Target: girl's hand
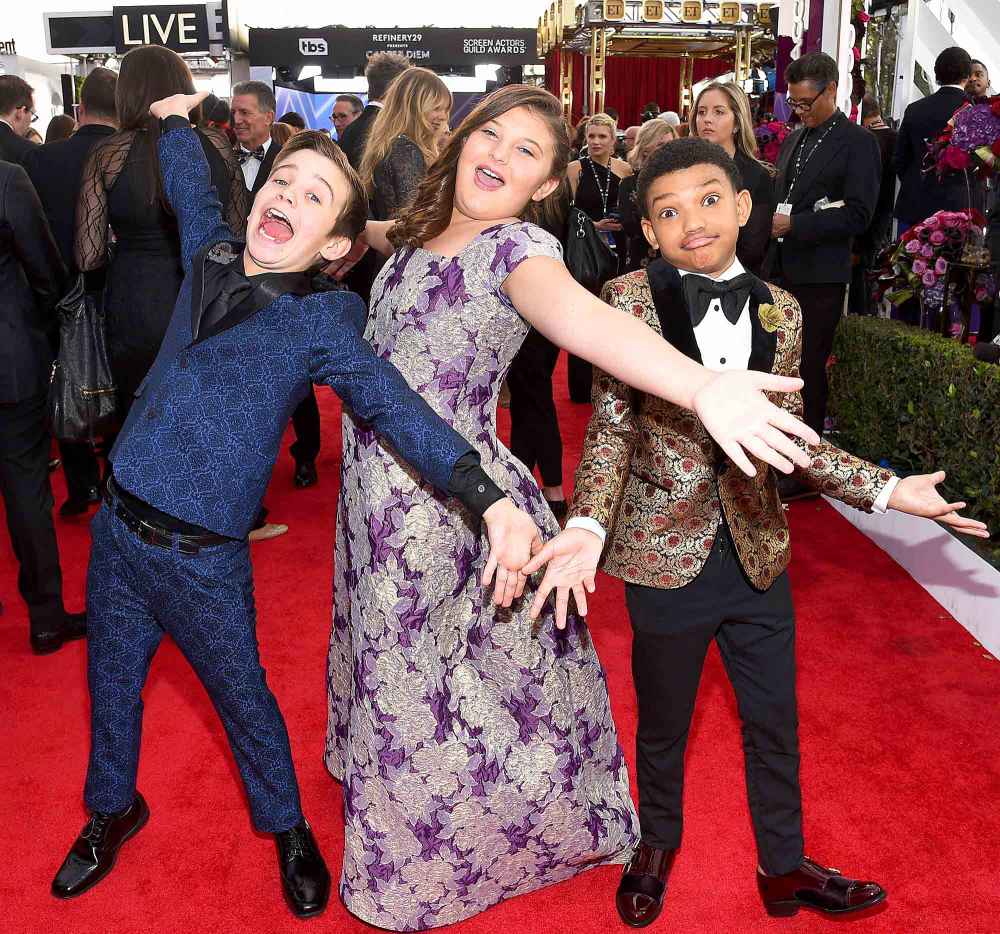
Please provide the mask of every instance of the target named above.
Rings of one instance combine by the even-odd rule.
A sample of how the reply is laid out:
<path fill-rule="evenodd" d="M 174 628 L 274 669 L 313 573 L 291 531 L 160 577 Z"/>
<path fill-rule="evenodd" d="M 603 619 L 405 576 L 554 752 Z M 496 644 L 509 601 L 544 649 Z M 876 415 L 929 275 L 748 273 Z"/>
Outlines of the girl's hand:
<path fill-rule="evenodd" d="M 809 454 L 788 436 L 797 436 L 808 444 L 817 445 L 820 439 L 816 432 L 788 412 L 768 400 L 764 392 L 795 392 L 801 388 L 803 380 L 750 370 L 730 370 L 719 374 L 696 393 L 692 407 L 708 431 L 731 460 L 748 476 L 754 476 L 756 471 L 747 454 L 751 455 L 785 473 L 791 473 L 795 466 L 808 467 L 811 461 Z"/>

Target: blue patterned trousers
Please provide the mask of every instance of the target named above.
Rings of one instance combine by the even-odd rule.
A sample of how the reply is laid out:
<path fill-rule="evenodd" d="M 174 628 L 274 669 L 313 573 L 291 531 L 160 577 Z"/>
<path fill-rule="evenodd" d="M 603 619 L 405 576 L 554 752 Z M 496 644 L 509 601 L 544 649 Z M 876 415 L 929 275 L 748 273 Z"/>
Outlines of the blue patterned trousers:
<path fill-rule="evenodd" d="M 248 796 L 254 825 L 261 832 L 277 833 L 291 828 L 303 818 L 286 727 L 260 662 L 255 631 L 256 618 L 248 542 L 226 542 L 191 555 L 141 542 L 104 503 L 92 521 L 92 545 L 87 588 L 88 634 L 88 678 L 92 709 L 91 748 L 84 802 L 93 811 L 114 812 L 130 806 L 135 794 L 143 705 L 141 694 L 153 657 L 165 633 L 173 638 L 207 690 L 225 728 Z"/>

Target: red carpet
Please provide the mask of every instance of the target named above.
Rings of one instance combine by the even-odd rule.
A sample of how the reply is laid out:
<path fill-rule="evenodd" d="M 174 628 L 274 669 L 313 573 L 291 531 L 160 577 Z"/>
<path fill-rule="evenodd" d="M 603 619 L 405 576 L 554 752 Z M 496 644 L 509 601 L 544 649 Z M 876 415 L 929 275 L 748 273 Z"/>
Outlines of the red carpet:
<path fill-rule="evenodd" d="M 792 570 L 798 612 L 803 768 L 807 850 L 818 859 L 880 881 L 890 893 L 883 911 L 854 921 L 857 931 L 899 934 L 994 934 L 1000 930 L 1000 756 L 997 743 L 1000 665 L 887 557 L 828 507 L 812 501 L 792 508 L 795 560 Z M 6 536 L 0 532 L 0 596 L 6 608 L 0 623 L 0 650 L 3 654 L 0 811 L 6 855 L 0 885 L 2 932 L 144 932 L 270 932 L 302 930 L 281 901 L 271 839 L 254 834 L 224 734 L 204 691 L 172 644 L 164 643 L 149 678 L 139 786 L 152 806 L 149 826 L 123 850 L 116 872 L 77 902 L 58 903 L 47 893 L 51 878 L 86 817 L 80 800 L 88 747 L 84 643 L 74 643 L 53 656 L 33 657 L 28 650 L 28 628 Z M 306 809 L 335 876 L 339 873 L 342 839 L 340 791 L 321 765 L 325 720 L 325 659 L 331 601 L 332 553 L 339 431 L 336 401 L 323 388 L 324 440 L 318 488 L 293 491 L 290 458 L 283 453 L 267 498 L 274 519 L 292 526 L 286 537 L 254 546 L 261 649 L 270 680 L 288 721 Z M 718 934 L 734 932 L 830 930 L 835 923 L 804 912 L 792 920 L 768 919 L 755 896 L 754 852 L 744 793 L 739 733 L 732 693 L 714 648 L 705 670 L 688 756 L 685 844 L 673 875 L 666 911 L 652 931 Z M 625 931 L 613 910 L 618 869 L 603 867 L 559 886 L 503 904 L 451 930 L 559 934 Z M 619 584 L 604 577 L 591 607 L 594 638 L 605 666 L 626 754 L 631 762 L 635 707 L 628 669 L 629 633 Z M 87 523 L 57 520 L 69 609 L 81 609 L 88 540 Z M 569 471 L 578 458 L 587 409 L 566 402 L 562 377 L 558 382 Z M 372 930 L 352 919 L 335 897 L 325 915 L 310 927 L 341 932 Z M 65 497 L 59 474 L 57 504 Z"/>

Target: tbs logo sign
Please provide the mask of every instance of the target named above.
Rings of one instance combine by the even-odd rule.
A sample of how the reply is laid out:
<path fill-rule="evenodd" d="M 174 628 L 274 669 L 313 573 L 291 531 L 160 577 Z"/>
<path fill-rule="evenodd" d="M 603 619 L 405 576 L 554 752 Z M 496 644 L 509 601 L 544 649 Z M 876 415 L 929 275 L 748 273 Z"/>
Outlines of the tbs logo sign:
<path fill-rule="evenodd" d="M 305 37 L 298 38 L 298 46 L 300 54 L 307 56 L 326 56 L 328 53 L 328 43 L 324 38 L 320 37 L 313 38 Z"/>

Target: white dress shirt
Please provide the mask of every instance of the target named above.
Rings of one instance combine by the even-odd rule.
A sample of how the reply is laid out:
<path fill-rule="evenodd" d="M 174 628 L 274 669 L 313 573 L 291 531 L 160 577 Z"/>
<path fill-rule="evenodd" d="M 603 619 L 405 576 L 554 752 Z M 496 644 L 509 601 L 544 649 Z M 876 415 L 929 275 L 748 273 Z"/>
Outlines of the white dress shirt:
<path fill-rule="evenodd" d="M 730 323 L 723 312 L 721 299 L 713 298 L 703 319 L 693 330 L 703 364 L 708 369 L 718 371 L 737 369 L 747 369 L 751 353 L 752 341 L 752 325 L 747 300 L 736 323 Z M 603 542 L 606 537 L 606 530 L 592 517 L 573 517 L 567 524 L 566 528 L 583 528 L 596 534 Z M 873 512 L 882 514 L 887 511 L 889 498 L 899 480 L 894 476 L 884 487 L 873 504 Z M 731 266 L 714 278 L 719 281 L 727 281 L 743 274 L 746 270 L 735 257 Z M 681 277 L 695 273 L 685 270 L 678 270 Z"/>
<path fill-rule="evenodd" d="M 246 187 L 248 191 L 252 191 L 258 174 L 263 162 L 255 158 L 248 158 L 241 165 Z M 272 139 L 269 137 L 263 146 L 265 159 L 270 148 L 274 144 Z M 251 152 L 246 147 L 240 144 L 238 149 L 242 152 Z"/>

